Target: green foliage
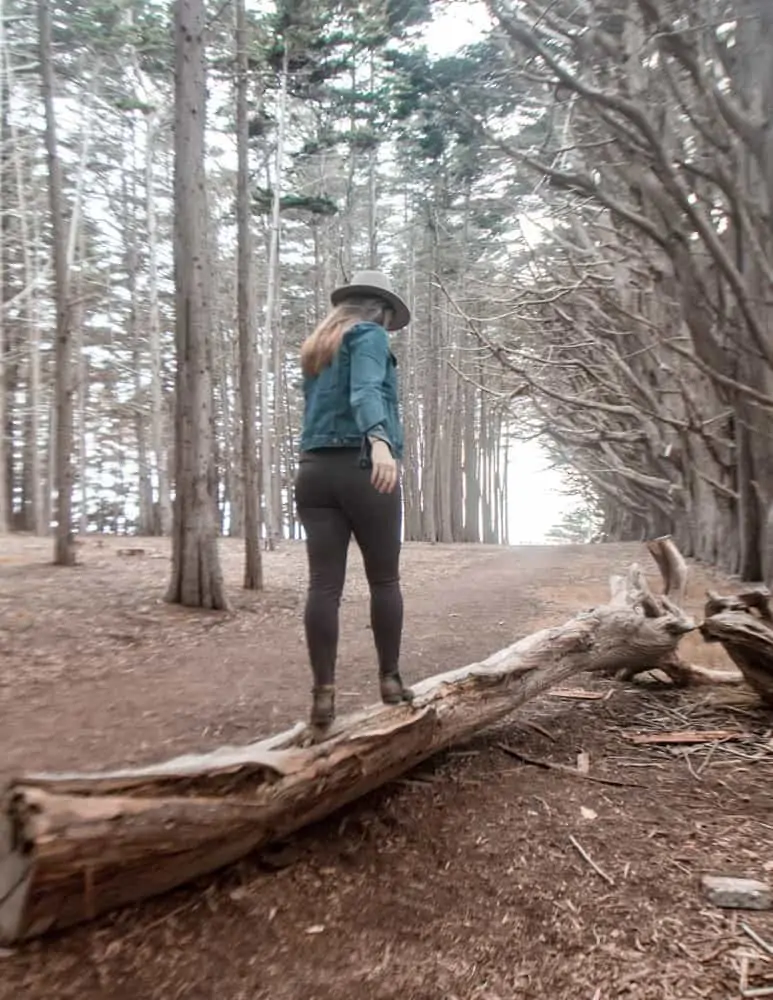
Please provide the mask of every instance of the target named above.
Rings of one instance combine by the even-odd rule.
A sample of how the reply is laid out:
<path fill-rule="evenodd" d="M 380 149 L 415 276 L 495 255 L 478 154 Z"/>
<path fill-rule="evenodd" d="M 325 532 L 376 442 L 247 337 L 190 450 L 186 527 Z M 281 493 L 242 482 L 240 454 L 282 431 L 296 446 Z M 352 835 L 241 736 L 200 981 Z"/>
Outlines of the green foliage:
<path fill-rule="evenodd" d="M 560 522 L 549 530 L 546 537 L 549 541 L 561 544 L 581 544 L 590 543 L 600 533 L 604 519 L 595 505 L 585 504 L 565 513 Z"/>
<path fill-rule="evenodd" d="M 169 72 L 172 64 L 172 45 L 170 13 L 166 4 L 155 3 L 150 0 L 59 0 L 54 6 L 54 48 L 66 57 L 72 57 L 86 52 L 108 58 L 115 56 L 129 44 L 135 49 L 142 68 L 152 74 Z"/>
<path fill-rule="evenodd" d="M 338 213 L 338 207 L 332 199 L 323 195 L 309 196 L 288 193 L 280 198 L 280 211 L 297 211 L 307 213 L 313 216 L 329 217 Z M 256 188 L 253 195 L 253 209 L 256 214 L 267 214 L 272 210 L 273 202 L 273 190 L 265 188 Z"/>

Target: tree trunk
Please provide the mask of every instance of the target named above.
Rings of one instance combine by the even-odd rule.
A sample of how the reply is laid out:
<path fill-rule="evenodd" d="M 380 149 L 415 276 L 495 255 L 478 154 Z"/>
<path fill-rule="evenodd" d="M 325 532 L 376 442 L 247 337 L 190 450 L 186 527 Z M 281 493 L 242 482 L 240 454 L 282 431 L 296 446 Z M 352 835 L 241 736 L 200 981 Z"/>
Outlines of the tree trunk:
<path fill-rule="evenodd" d="M 88 531 L 88 463 L 86 427 L 87 423 L 89 376 L 88 356 L 84 350 L 83 295 L 82 267 L 85 256 L 84 242 L 81 237 L 79 250 L 80 266 L 75 277 L 74 302 L 72 315 L 74 358 L 74 369 L 77 374 L 77 390 L 76 394 L 77 406 L 77 479 L 79 498 L 78 509 L 79 533 L 85 535 Z"/>
<path fill-rule="evenodd" d="M 8 466 L 8 449 L 6 445 L 7 429 L 6 386 L 6 374 L 5 357 L 6 353 L 5 334 L 5 317 L 1 293 L 0 295 L 0 535 L 4 535 L 10 530 L 11 512 L 9 485 L 6 473 Z M 4 286 L 3 266 L 4 248 L 2 244 L 3 237 L 1 224 L 0 226 L 0 291 Z M 0 21 L 3 13 L 0 8 Z"/>
<path fill-rule="evenodd" d="M 560 627 L 539 631 L 479 662 L 424 680 L 414 687 L 414 700 L 411 706 L 377 706 L 340 720 L 324 742 L 310 745 L 305 725 L 252 745 L 178 758 L 162 765 L 94 775 L 31 775 L 12 782 L 0 810 L 0 938 L 10 943 L 89 919 L 116 906 L 156 895 L 240 858 L 265 843 L 318 820 L 403 773 L 440 750 L 467 739 L 566 678 L 582 671 L 615 672 L 635 661 L 653 668 L 674 654 L 681 637 L 696 626 L 677 610 L 648 617 L 643 609 L 652 599 L 638 568 L 633 566 L 624 592 L 613 590 L 613 603 L 581 614 Z"/>
<path fill-rule="evenodd" d="M 206 106 L 205 17 L 204 0 L 176 0 L 174 11 L 175 37 L 175 173 L 174 196 L 175 218 L 176 349 L 175 482 L 172 576 L 166 598 L 169 602 L 211 609 L 227 608 L 217 542 L 217 516 L 215 490 L 212 377 L 208 344 L 211 333 L 210 272 L 204 143 Z"/>
<path fill-rule="evenodd" d="M 379 254 L 378 249 L 378 151 L 375 103 L 372 103 L 368 120 L 370 130 L 368 156 L 368 267 L 373 270 L 378 269 Z M 377 91 L 375 52 L 371 49 L 369 55 L 370 80 L 369 85 L 369 91 L 371 95 L 375 95 Z"/>
<path fill-rule="evenodd" d="M 274 307 L 275 316 L 272 325 L 273 400 L 272 466 L 273 471 L 272 486 L 273 491 L 272 504 L 276 526 L 275 530 L 277 539 L 282 539 L 284 530 L 283 487 L 285 476 L 285 416 L 282 373 L 284 366 L 284 354 L 281 309 L 281 272 L 277 258 L 277 286 Z"/>
<path fill-rule="evenodd" d="M 405 435 L 405 449 L 403 465 L 404 531 L 405 540 L 412 541 L 421 539 L 421 490 L 420 471 L 422 463 L 420 430 L 421 424 L 421 413 L 417 388 L 418 370 L 418 357 L 416 331 L 420 319 L 417 315 L 416 272 L 416 253 L 414 239 L 415 223 L 409 197 L 406 192 L 403 218 L 407 236 L 406 261 L 406 295 L 413 319 L 402 339 L 403 348 L 400 354 L 400 380 L 401 404 Z"/>
<path fill-rule="evenodd" d="M 88 356 L 83 350 L 81 335 L 79 339 L 77 356 L 78 378 L 78 445 L 77 449 L 78 461 L 79 512 L 79 533 L 83 535 L 87 534 L 89 525 L 88 508 L 88 469 L 87 424 L 89 381 L 89 365 Z M 78 329 L 83 330 L 79 323 Z"/>
<path fill-rule="evenodd" d="M 18 190 L 18 169 L 16 192 L 13 183 L 13 166 L 20 161 L 15 118 L 11 113 L 11 96 L 14 89 L 13 54 L 6 35 L 6 25 L 13 22 L 4 2 L 0 0 L 0 536 L 24 524 L 24 509 L 18 521 L 14 514 L 14 499 L 16 480 L 14 432 L 23 419 L 19 403 L 24 335 L 18 324 L 13 324 L 8 306 L 15 293 L 13 259 L 28 249 L 21 241 L 22 216 L 25 209 L 25 195 Z M 14 228 L 18 234 L 15 248 Z"/>
<path fill-rule="evenodd" d="M 151 374 L 151 441 L 155 464 L 158 513 L 156 528 L 163 536 L 171 533 L 172 519 L 172 510 L 164 429 L 164 410 L 161 355 L 161 330 L 158 293 L 158 235 L 155 203 L 154 160 L 157 121 L 155 115 L 150 115 L 147 125 L 145 173 L 148 270 L 148 327 Z"/>
<path fill-rule="evenodd" d="M 42 457 L 45 453 L 41 431 L 41 413 L 43 409 L 43 396 L 41 386 L 40 330 L 37 292 L 39 257 L 37 251 L 40 241 L 40 216 L 37 198 L 32 199 L 33 224 L 33 245 L 36 251 L 32 258 L 34 264 L 30 271 L 29 282 L 35 284 L 29 295 L 25 314 L 29 322 L 28 337 L 29 401 L 30 477 L 32 505 L 31 526 L 36 535 L 47 535 L 50 530 L 50 487 L 46 487 Z"/>
<path fill-rule="evenodd" d="M 55 519 L 56 523 L 54 561 L 57 565 L 70 566 L 76 563 L 72 524 L 73 462 L 73 417 L 72 336 L 69 298 L 66 235 L 61 167 L 58 153 L 54 104 L 54 73 L 52 59 L 52 32 L 50 0 L 38 0 L 39 53 L 45 116 L 45 141 L 47 150 L 56 308 L 55 385 L 56 435 L 54 480 L 56 493 Z"/>
<path fill-rule="evenodd" d="M 279 244 L 281 220 L 281 199 L 283 175 L 286 104 L 288 80 L 288 44 L 285 41 L 280 86 L 274 184 L 269 249 L 269 257 L 264 332 L 261 348 L 261 435 L 262 490 L 265 510 L 266 543 L 273 550 L 280 535 L 278 512 L 275 508 L 274 476 L 279 474 L 272 464 L 273 452 L 270 385 L 269 375 L 273 358 L 274 324 L 277 307 L 279 280 Z M 276 405 L 277 385 L 274 385 L 274 401 Z"/>
<path fill-rule="evenodd" d="M 137 234 L 137 218 L 136 166 L 134 160 L 136 141 L 135 128 L 129 127 L 127 137 L 128 156 L 124 164 L 123 182 L 125 261 L 129 299 L 128 306 L 128 340 L 132 353 L 132 373 L 134 385 L 134 425 L 137 453 L 137 479 L 139 516 L 138 533 L 143 536 L 153 536 L 155 524 L 152 480 L 147 438 L 147 422 L 144 403 L 145 392 L 143 383 L 144 365 L 144 353 L 139 318 L 139 307 L 137 281 L 139 262 Z"/>
<path fill-rule="evenodd" d="M 477 454 L 479 445 L 476 422 L 478 406 L 477 394 L 474 386 L 469 382 L 463 387 L 463 398 L 465 402 L 463 410 L 464 427 L 463 434 L 463 459 L 465 504 L 464 525 L 464 540 L 469 543 L 478 543 L 480 539 L 480 497 Z"/>
<path fill-rule="evenodd" d="M 260 545 L 260 510 L 259 475 L 256 436 L 256 378 L 257 374 L 255 316 L 253 297 L 251 211 L 249 185 L 249 145 L 247 91 L 249 76 L 245 0 L 236 0 L 237 89 L 236 114 L 238 164 L 237 187 L 238 252 L 238 273 L 239 391 L 241 410 L 241 454 L 243 474 L 243 499 L 245 553 L 244 574 L 244 588 L 259 591 L 263 586 L 262 559 Z"/>
<path fill-rule="evenodd" d="M 7 472 L 9 465 L 10 440 L 8 433 L 6 351 L 5 274 L 6 232 L 6 206 L 2 205 L 0 224 L 0 535 L 6 534 L 11 528 L 11 486 Z M 4 23 L 5 14 L 3 0 L 0 0 L 0 166 L 5 167 L 8 137 L 6 133 L 8 95 L 6 85 L 5 63 L 6 59 Z M 5 188 L 6 180 L 4 168 L 0 173 L 0 194 Z M 23 205 L 18 201 L 19 211 L 23 211 Z"/>

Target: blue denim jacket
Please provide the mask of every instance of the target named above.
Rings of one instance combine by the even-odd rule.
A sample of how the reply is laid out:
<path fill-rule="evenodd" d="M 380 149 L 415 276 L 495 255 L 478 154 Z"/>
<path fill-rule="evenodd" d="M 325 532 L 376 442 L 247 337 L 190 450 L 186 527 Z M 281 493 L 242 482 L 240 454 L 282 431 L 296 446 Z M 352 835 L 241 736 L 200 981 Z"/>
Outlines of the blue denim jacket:
<path fill-rule="evenodd" d="M 325 448 L 361 447 L 366 434 L 371 433 L 386 440 L 390 445 L 395 458 L 402 459 L 404 438 L 400 417 L 396 360 L 390 349 L 388 335 L 382 326 L 369 322 L 361 322 L 350 328 L 344 336 L 339 350 L 330 364 L 315 376 L 304 376 L 303 386 L 305 406 L 300 446 L 302 451 Z"/>

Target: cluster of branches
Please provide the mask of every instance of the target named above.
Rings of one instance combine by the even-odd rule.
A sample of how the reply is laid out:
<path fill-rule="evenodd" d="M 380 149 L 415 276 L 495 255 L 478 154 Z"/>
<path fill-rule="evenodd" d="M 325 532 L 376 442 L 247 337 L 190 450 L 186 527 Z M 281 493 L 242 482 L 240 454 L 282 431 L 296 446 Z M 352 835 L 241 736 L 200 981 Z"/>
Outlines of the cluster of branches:
<path fill-rule="evenodd" d="M 474 116 L 480 136 L 509 158 L 511 169 L 533 179 L 533 193 L 522 205 L 525 248 L 497 280 L 497 295 L 506 305 L 497 331 L 483 323 L 470 323 L 518 393 L 532 398 L 534 422 L 562 457 L 605 502 L 607 534 L 616 539 L 670 531 L 686 552 L 756 579 L 771 572 L 768 522 L 773 493 L 771 425 L 773 341 L 769 333 L 773 270 L 770 215 L 773 204 L 773 46 L 773 9 L 761 0 L 593 0 L 587 3 L 488 0 L 504 62 L 522 97 L 517 116 Z M 450 99 L 465 107 L 461 88 Z"/>

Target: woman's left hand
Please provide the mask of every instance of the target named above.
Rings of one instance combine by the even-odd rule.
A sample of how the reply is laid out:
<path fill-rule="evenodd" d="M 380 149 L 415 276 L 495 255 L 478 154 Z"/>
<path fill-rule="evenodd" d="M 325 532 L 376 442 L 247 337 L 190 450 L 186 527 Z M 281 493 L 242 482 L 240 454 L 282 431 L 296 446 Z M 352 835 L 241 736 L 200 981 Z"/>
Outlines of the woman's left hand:
<path fill-rule="evenodd" d="M 372 473 L 371 482 L 380 493 L 392 493 L 398 482 L 397 463 L 388 444 L 384 440 L 372 440 L 371 447 Z"/>

